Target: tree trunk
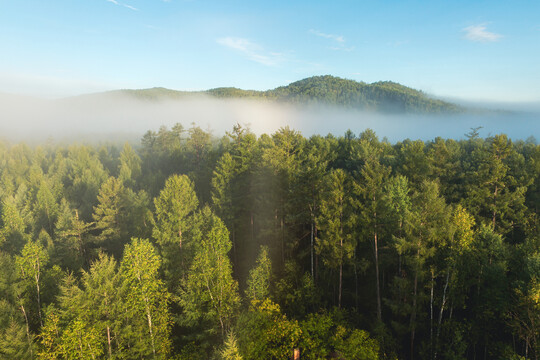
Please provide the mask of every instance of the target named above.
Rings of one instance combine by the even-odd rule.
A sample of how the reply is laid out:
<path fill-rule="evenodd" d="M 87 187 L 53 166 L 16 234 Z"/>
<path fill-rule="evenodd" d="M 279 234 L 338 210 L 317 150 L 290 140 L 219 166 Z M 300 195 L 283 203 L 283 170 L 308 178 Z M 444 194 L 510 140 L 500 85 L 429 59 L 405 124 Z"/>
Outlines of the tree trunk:
<path fill-rule="evenodd" d="M 285 236 L 284 229 L 284 223 L 283 216 L 281 216 L 280 226 L 281 228 L 281 250 L 282 264 L 285 264 L 285 251 L 284 240 Z"/>
<path fill-rule="evenodd" d="M 254 241 L 254 217 L 252 212 L 251 211 L 250 218 L 250 230 L 251 242 L 253 245 Z"/>
<path fill-rule="evenodd" d="M 318 280 L 318 256 L 319 255 L 315 254 L 315 284 L 317 284 Z M 314 230 L 314 238 L 317 238 L 317 227 L 315 223 Z"/>
<path fill-rule="evenodd" d="M 375 230 L 374 237 L 374 251 L 375 259 L 376 281 L 376 285 L 377 307 L 377 319 L 382 322 L 382 313 L 381 304 L 380 289 L 379 270 L 378 249 L 378 235 L 376 231 Z"/>
<path fill-rule="evenodd" d="M 343 239 L 344 238 L 340 237 L 340 257 L 339 276 L 339 281 L 338 300 L 338 306 L 339 310 L 341 308 L 342 290 L 342 283 L 343 255 Z"/>
<path fill-rule="evenodd" d="M 38 312 L 38 314 L 40 322 L 40 326 L 43 327 L 42 317 L 41 310 L 40 295 L 39 276 L 40 269 L 39 262 L 38 263 L 38 267 L 37 272 L 35 276 L 37 293 Z"/>
<path fill-rule="evenodd" d="M 446 294 L 449 282 L 450 275 L 451 269 L 449 268 L 447 272 L 446 280 L 445 283 L 443 291 L 443 296 L 440 310 L 438 319 L 438 323 L 436 336 L 435 349 L 434 359 L 437 360 L 438 343 L 442 321 L 442 320 L 444 309 L 446 302 Z"/>
<path fill-rule="evenodd" d="M 311 240 L 310 247 L 310 251 L 311 269 L 311 275 L 313 280 L 314 278 L 314 225 L 313 214 L 311 214 L 312 219 L 311 224 L 311 235 L 310 242 Z"/>
<path fill-rule="evenodd" d="M 24 304 L 23 306 L 21 302 L 21 310 L 24 316 L 25 320 L 26 327 L 26 331 L 28 343 L 30 354 L 31 359 L 33 359 L 33 355 L 31 338 L 30 334 L 28 318 L 26 312 L 24 308 Z M 19 300 L 20 302 L 20 297 Z"/>
<path fill-rule="evenodd" d="M 110 360 L 112 357 L 111 341 L 110 332 L 110 328 L 111 327 L 107 326 L 107 332 L 108 350 L 108 354 Z"/>
<path fill-rule="evenodd" d="M 432 359 L 433 357 L 433 310 L 434 290 L 434 271 L 432 268 L 431 273 L 431 279 L 430 300 L 430 353 Z"/>
<path fill-rule="evenodd" d="M 232 230 L 231 234 L 232 240 L 233 256 L 234 268 L 237 269 L 237 254 L 236 243 L 235 232 L 235 228 L 234 219 L 232 222 L 231 230 Z"/>
<path fill-rule="evenodd" d="M 496 204 L 496 200 L 498 189 L 497 185 L 495 186 L 493 202 L 494 207 L 492 215 L 492 224 L 493 230 L 495 229 L 496 221 L 496 210 L 495 206 Z"/>
<path fill-rule="evenodd" d="M 417 255 L 417 259 L 416 270 L 415 274 L 414 285 L 413 302 L 411 315 L 410 322 L 411 331 L 410 348 L 411 354 L 410 359 L 413 360 L 414 348 L 415 329 L 416 307 L 417 299 L 418 277 L 418 265 L 420 253 L 420 249 L 418 246 Z"/>
<path fill-rule="evenodd" d="M 155 344 L 152 326 L 152 319 L 150 311 L 148 304 L 148 301 L 145 297 L 146 309 L 147 319 L 148 321 L 149 331 L 151 339 L 151 343 L 153 354 L 153 358 L 155 359 L 156 357 Z"/>
<path fill-rule="evenodd" d="M 355 284 L 355 307 L 358 311 L 358 277 L 356 259 L 356 250 L 355 252 L 354 266 Z"/>

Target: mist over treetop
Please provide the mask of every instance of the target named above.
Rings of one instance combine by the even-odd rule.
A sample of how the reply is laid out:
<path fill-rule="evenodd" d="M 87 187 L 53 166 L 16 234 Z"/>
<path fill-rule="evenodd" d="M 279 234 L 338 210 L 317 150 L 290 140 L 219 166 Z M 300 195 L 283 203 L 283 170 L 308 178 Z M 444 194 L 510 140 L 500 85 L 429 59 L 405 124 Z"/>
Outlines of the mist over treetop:
<path fill-rule="evenodd" d="M 247 126 L 256 134 L 271 133 L 285 126 L 290 126 L 308 136 L 316 134 L 342 134 L 349 129 L 356 131 L 372 128 L 382 137 L 397 141 L 407 138 L 428 140 L 439 136 L 447 138 L 461 138 L 470 127 L 482 127 L 481 136 L 503 132 L 513 139 L 525 139 L 532 135 L 537 137 L 540 133 L 537 108 L 522 112 L 517 104 L 509 111 L 487 110 L 474 110 L 479 108 L 504 109 L 505 105 L 492 104 L 488 107 L 473 103 L 463 106 L 430 98 L 423 92 L 392 82 L 380 82 L 369 84 L 327 76 L 321 76 L 304 79 L 276 89 L 264 91 L 244 90 L 233 88 L 219 88 L 203 91 L 178 91 L 162 88 L 134 90 L 120 90 L 90 94 L 53 100 L 6 94 L 0 94 L 0 137 L 12 141 L 41 141 L 51 138 L 55 140 L 108 140 L 135 141 L 148 129 L 157 130 L 161 125 L 170 126 L 179 123 L 187 125 L 193 123 L 210 130 L 216 135 L 222 135 L 237 123 Z"/>

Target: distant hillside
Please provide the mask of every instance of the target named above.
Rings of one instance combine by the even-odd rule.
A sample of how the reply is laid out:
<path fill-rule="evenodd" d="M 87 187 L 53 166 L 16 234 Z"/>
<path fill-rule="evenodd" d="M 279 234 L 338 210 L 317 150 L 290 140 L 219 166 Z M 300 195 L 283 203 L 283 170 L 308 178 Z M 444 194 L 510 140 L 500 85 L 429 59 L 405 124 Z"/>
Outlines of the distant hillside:
<path fill-rule="evenodd" d="M 378 82 L 371 84 L 344 79 L 327 75 L 308 78 L 266 92 L 268 97 L 298 103 L 310 103 L 314 102 L 356 108 L 386 112 L 411 113 L 451 113 L 463 111 L 460 107 L 454 104 L 431 98 L 422 92 L 393 82 Z"/>
<path fill-rule="evenodd" d="M 198 92 L 190 92 L 178 91 L 162 88 L 157 88 L 138 90 L 120 90 L 120 92 L 148 100 L 169 99 L 178 99 L 190 96 L 203 94 L 218 98 L 244 98 L 259 99 L 298 104 L 320 104 L 390 113 L 458 113 L 466 110 L 455 104 L 432 98 L 420 91 L 390 81 L 372 83 L 372 84 L 325 75 L 307 78 L 272 90 L 262 91 L 246 90 L 230 87 L 217 88 Z"/>

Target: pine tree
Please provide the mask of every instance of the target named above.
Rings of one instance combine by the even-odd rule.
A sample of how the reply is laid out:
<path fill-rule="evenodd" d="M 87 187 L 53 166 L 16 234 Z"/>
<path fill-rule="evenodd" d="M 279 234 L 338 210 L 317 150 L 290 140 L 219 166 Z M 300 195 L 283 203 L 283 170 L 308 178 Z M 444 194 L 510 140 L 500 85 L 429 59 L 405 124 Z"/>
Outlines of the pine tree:
<path fill-rule="evenodd" d="M 121 180 L 111 177 L 101 186 L 98 196 L 99 203 L 94 209 L 93 218 L 95 222 L 95 229 L 100 232 L 97 238 L 104 248 L 119 258 L 124 244 L 128 241 L 129 237 L 128 221 L 127 220 L 130 208 L 128 203 L 127 192 Z"/>
<path fill-rule="evenodd" d="M 259 255 L 256 262 L 256 266 L 250 271 L 248 279 L 246 292 L 247 298 L 251 301 L 257 300 L 261 301 L 269 297 L 272 272 L 271 264 L 268 253 L 268 249 L 265 247 L 261 247 Z"/>
<path fill-rule="evenodd" d="M 179 302 L 183 309 L 183 315 L 188 325 L 197 325 L 201 323 L 211 331 L 220 329 L 222 340 L 230 327 L 241 300 L 238 294 L 238 283 L 233 279 L 231 266 L 228 256 L 231 246 L 228 232 L 222 221 L 206 207 L 194 218 L 194 228 L 196 232 L 192 240 L 195 245 L 194 256 L 187 276 L 182 282 Z"/>
<path fill-rule="evenodd" d="M 319 230 L 316 247 L 317 253 L 322 256 L 323 262 L 330 269 L 339 269 L 338 282 L 339 280 L 337 305 L 341 308 L 343 281 L 343 267 L 353 256 L 355 247 L 354 232 L 354 217 L 351 204 L 349 203 L 350 189 L 349 180 L 345 172 L 339 168 L 331 171 L 326 177 L 325 182 L 325 189 L 320 207 L 320 216 L 316 219 Z"/>
<path fill-rule="evenodd" d="M 184 276 L 189 266 L 189 260 L 191 257 L 191 251 L 187 235 L 192 225 L 192 221 L 191 216 L 198 206 L 198 200 L 194 188 L 193 182 L 185 175 L 174 175 L 167 179 L 165 186 L 158 197 L 154 199 L 155 211 L 153 222 L 153 230 L 152 235 L 159 247 L 163 257 L 163 266 L 168 287 L 172 290 L 177 287 L 180 280 Z"/>
<path fill-rule="evenodd" d="M 366 237 L 372 240 L 375 267 L 376 285 L 377 320 L 382 321 L 382 314 L 381 295 L 379 253 L 382 231 L 382 224 L 386 222 L 384 211 L 386 207 L 384 201 L 384 191 L 385 183 L 390 174 L 391 169 L 380 162 L 383 150 L 374 134 L 367 133 L 360 139 L 359 150 L 359 157 L 363 164 L 353 183 L 356 195 L 360 201 L 355 204 L 360 214 L 360 218 L 359 227 Z"/>
<path fill-rule="evenodd" d="M 227 337 L 222 350 L 221 349 L 220 355 L 222 360 L 244 360 L 240 353 L 238 345 L 236 336 L 232 330 L 227 333 Z"/>
<path fill-rule="evenodd" d="M 118 177 L 123 183 L 127 187 L 132 189 L 136 186 L 137 182 L 141 175 L 141 160 L 129 144 L 126 142 L 120 155 L 120 161 Z"/>

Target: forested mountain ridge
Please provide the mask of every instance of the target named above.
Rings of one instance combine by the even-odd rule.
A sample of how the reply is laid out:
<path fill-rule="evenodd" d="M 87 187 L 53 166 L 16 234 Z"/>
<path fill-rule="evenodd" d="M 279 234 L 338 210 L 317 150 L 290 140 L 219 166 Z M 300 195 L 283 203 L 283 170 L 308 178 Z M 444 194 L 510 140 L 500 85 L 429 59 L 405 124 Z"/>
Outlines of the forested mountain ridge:
<path fill-rule="evenodd" d="M 379 140 L 373 131 L 306 138 L 288 127 L 259 137 L 238 125 L 219 140 L 195 125 L 188 129 L 180 125 L 147 132 L 137 147 L 44 144 L 36 147 L 0 142 L 0 359 L 227 359 L 289 359 L 294 348 L 301 350 L 301 359 L 427 359 L 431 360 L 476 359 L 522 360 L 540 355 L 540 147 L 533 140 L 512 142 L 504 133 L 483 139 L 474 128 L 463 141 L 438 138 L 428 142 L 407 140 L 393 144 Z"/>
<path fill-rule="evenodd" d="M 457 113 L 464 112 L 466 109 L 456 104 L 433 98 L 422 92 L 391 81 L 382 81 L 369 84 L 327 75 L 323 76 L 315 76 L 294 82 L 288 85 L 265 91 L 245 90 L 232 87 L 224 87 L 201 91 L 190 92 L 184 91 L 177 91 L 164 88 L 156 88 L 136 90 L 119 90 L 118 92 L 139 98 L 152 100 L 167 99 L 179 99 L 202 94 L 217 98 L 230 99 L 242 99 L 246 98 L 297 104 L 319 104 L 389 113 L 415 113 L 420 114 Z"/>

